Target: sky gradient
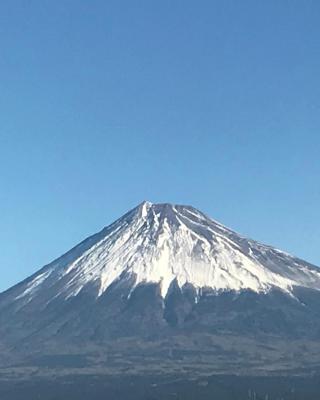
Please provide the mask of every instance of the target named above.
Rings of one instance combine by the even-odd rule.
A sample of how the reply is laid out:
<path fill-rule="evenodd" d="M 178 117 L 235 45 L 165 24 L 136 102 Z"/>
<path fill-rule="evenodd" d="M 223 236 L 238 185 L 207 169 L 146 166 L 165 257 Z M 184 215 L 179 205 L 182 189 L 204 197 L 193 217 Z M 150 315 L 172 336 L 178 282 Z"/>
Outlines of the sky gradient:
<path fill-rule="evenodd" d="M 5 0 L 0 2 L 0 211 L 1 291 L 16 283 L 66 251 L 81 240 L 107 225 L 143 200 L 190 204 L 240 233 L 290 252 L 320 266 L 320 2 L 311 0 L 227 1 L 153 0 L 129 1 L 38 0 Z"/>

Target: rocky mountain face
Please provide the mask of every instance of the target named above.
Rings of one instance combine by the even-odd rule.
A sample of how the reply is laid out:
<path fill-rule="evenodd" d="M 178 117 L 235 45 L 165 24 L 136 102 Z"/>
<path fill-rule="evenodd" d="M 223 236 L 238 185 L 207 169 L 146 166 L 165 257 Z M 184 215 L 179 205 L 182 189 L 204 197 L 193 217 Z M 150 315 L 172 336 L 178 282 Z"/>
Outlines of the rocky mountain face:
<path fill-rule="evenodd" d="M 252 369 L 268 373 L 277 370 L 286 371 L 299 369 L 302 365 L 312 370 L 320 360 L 318 343 L 320 336 L 320 269 L 279 250 L 248 239 L 223 226 L 192 207 L 144 202 L 108 227 L 85 240 L 74 248 L 33 275 L 0 295 L 0 366 L 20 368 L 26 373 L 28 369 L 52 366 L 61 368 L 92 368 L 96 371 L 123 371 L 129 366 L 139 372 L 143 365 L 153 368 L 234 373 L 241 366 L 243 373 Z"/>

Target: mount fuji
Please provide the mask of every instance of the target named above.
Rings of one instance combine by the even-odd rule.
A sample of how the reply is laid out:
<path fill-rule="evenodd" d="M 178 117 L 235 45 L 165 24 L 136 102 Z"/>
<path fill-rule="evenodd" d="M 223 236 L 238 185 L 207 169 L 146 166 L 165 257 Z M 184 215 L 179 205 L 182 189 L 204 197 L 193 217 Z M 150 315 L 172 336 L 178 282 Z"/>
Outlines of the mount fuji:
<path fill-rule="evenodd" d="M 245 374 L 253 370 L 257 373 L 268 374 L 277 371 L 298 371 L 303 364 L 305 370 L 313 370 L 319 364 L 320 310 L 320 269 L 285 252 L 243 237 L 190 206 L 144 202 L 109 226 L 84 241 L 22 282 L 0 294 L 0 343 L 2 372 L 26 375 L 31 374 L 46 374 L 49 367 L 56 374 L 76 373 L 85 369 L 91 373 L 125 373 L 129 370 L 138 373 L 167 371 L 201 373 L 235 373 L 241 371 Z M 294 348 L 296 357 L 290 355 Z"/>

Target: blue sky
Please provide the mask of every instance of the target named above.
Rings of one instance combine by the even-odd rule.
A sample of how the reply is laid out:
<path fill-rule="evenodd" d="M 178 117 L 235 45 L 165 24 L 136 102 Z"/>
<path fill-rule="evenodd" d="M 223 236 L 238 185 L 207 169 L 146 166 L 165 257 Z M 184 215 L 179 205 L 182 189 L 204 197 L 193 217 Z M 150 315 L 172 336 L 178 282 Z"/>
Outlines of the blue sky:
<path fill-rule="evenodd" d="M 320 73 L 320 2 L 311 0 L 227 1 L 154 0 L 128 1 L 39 0 L 19 1 L 3 0 L 0 4 L 0 211 L 1 291 L 19 281 L 64 252 L 88 235 L 97 231 L 143 200 L 191 204 L 237 231 L 295 254 L 320 266 Z"/>

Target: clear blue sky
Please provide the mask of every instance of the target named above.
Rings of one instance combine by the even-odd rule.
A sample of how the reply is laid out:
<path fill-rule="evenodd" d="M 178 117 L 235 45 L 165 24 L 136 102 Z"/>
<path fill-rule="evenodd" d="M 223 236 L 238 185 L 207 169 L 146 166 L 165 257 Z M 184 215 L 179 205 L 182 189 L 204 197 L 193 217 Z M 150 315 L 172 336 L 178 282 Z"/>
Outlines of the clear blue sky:
<path fill-rule="evenodd" d="M 0 5 L 0 212 L 1 291 L 19 281 L 64 252 L 88 235 L 97 231 L 143 200 L 192 204 L 219 221 L 244 234 L 288 251 L 320 266 L 320 2 L 315 0 L 222 1 L 160 0 L 125 1 L 41 0 L 1 0 Z"/>

